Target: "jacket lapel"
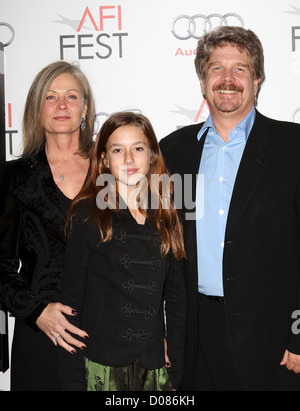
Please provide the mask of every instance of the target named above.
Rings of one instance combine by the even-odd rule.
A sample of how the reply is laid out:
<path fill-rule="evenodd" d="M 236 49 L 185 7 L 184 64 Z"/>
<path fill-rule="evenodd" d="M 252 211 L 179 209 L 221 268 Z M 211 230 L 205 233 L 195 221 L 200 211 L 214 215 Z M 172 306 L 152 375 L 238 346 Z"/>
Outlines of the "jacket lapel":
<path fill-rule="evenodd" d="M 200 163 L 203 151 L 204 143 L 207 135 L 208 129 L 199 141 L 196 134 L 190 143 L 186 146 L 187 152 L 183 156 L 184 160 L 182 169 L 181 174 L 184 180 L 183 183 L 184 190 L 183 195 L 185 206 L 188 202 L 191 206 L 190 202 L 189 202 L 191 198 L 193 204 L 195 204 L 196 198 L 197 176 L 198 177 Z M 195 211 L 195 206 L 193 209 L 189 208 L 190 213 Z"/>
<path fill-rule="evenodd" d="M 57 190 L 58 190 L 54 181 L 48 161 L 44 150 L 41 150 L 36 156 L 32 156 L 31 160 L 34 167 L 34 171 L 36 175 L 36 181 L 38 185 L 38 191 L 42 198 L 42 203 L 44 207 L 44 212 L 45 216 L 59 220 L 63 225 L 65 221 L 65 215 L 60 203 Z"/>
<path fill-rule="evenodd" d="M 246 145 L 238 171 L 233 191 L 228 215 L 225 238 L 225 242 L 230 235 L 235 225 L 238 221 L 254 192 L 267 164 L 268 154 L 268 148 L 270 144 L 270 135 L 267 122 L 260 113 L 256 112 L 256 119 Z"/>
<path fill-rule="evenodd" d="M 197 138 L 197 145 L 191 154 L 190 163 L 192 168 L 191 173 L 194 177 L 194 175 L 198 176 L 200 163 L 207 134 L 208 134 L 208 129 L 207 129 L 201 138 L 199 142 Z M 192 193 L 192 198 L 195 203 L 196 197 L 196 190 L 197 180 L 193 178 Z"/>

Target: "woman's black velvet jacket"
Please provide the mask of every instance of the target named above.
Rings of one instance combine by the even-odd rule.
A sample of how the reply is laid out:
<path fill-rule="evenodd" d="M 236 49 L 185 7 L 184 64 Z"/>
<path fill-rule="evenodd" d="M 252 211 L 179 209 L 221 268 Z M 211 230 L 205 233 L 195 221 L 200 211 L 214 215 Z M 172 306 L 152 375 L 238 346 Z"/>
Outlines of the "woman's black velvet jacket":
<path fill-rule="evenodd" d="M 0 167 L 0 295 L 1 301 L 11 313 L 36 328 L 35 321 L 48 303 L 57 300 L 61 282 L 65 244 L 64 228 L 65 222 L 65 212 L 61 207 L 53 178 L 43 149 L 37 154 L 4 163 Z"/>

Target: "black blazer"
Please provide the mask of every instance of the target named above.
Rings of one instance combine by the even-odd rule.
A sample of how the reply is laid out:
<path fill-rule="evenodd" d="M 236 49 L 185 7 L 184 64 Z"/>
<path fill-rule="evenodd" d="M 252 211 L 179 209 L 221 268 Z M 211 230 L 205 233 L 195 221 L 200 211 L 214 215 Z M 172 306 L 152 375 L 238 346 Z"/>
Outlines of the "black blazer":
<path fill-rule="evenodd" d="M 223 262 L 223 279 L 228 329 L 234 355 L 240 376 L 246 389 L 261 390 L 300 389 L 300 376 L 288 371 L 279 364 L 286 349 L 296 354 L 300 354 L 300 334 L 294 334 L 291 330 L 293 312 L 300 308 L 300 124 L 277 121 L 267 118 L 256 112 L 256 118 L 245 148 L 238 171 L 230 205 L 226 229 Z M 186 371 L 182 389 L 193 389 L 197 364 L 198 308 L 196 238 L 196 225 L 194 220 L 185 222 L 185 239 L 188 258 L 186 265 L 188 304 L 188 320 L 186 360 Z M 195 176 L 198 172 L 205 138 L 197 141 L 197 134 L 204 123 L 181 128 L 160 141 L 160 145 L 170 171 L 181 174 L 190 173 Z M 195 198 L 195 181 L 191 195 Z"/>
<path fill-rule="evenodd" d="M 1 301 L 12 314 L 36 328 L 35 321 L 49 302 L 57 301 L 61 281 L 65 244 L 64 228 L 65 222 L 65 211 L 61 206 L 49 166 L 44 151 L 40 153 L 16 160 L 6 162 L 0 166 L 0 293 Z"/>
<path fill-rule="evenodd" d="M 168 353 L 172 366 L 169 370 L 174 388 L 178 388 L 182 379 L 186 317 L 186 300 L 182 262 L 176 261 L 172 253 L 162 258 L 160 251 L 161 237 L 154 232 L 152 224 L 147 219 L 145 225 L 138 224 L 127 209 L 121 210 L 119 218 L 112 212 L 113 238 L 109 241 L 102 244 L 99 230 L 93 220 L 89 218 L 91 214 L 91 207 L 87 202 L 77 217 L 77 223 L 72 224 L 72 230 L 67 242 L 63 280 L 60 301 L 75 308 L 79 314 L 69 320 L 88 333 L 87 349 L 83 352 L 79 350 L 72 356 L 64 350 L 59 350 L 59 361 L 60 375 L 63 390 L 86 390 L 84 363 L 83 355 L 90 360 L 104 365 L 121 367 L 132 364 L 137 359 L 141 367 L 148 369 L 159 369 L 165 364 L 164 347 L 165 326 L 164 317 L 166 314 Z"/>

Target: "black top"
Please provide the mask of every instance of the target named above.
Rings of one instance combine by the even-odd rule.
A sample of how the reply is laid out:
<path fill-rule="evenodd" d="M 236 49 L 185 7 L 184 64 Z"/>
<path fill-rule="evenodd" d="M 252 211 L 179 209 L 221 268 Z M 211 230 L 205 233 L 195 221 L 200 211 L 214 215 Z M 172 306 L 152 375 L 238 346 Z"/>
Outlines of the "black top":
<path fill-rule="evenodd" d="M 56 189 L 60 205 L 61 209 L 65 211 L 63 212 L 66 214 L 69 207 L 72 201 L 72 200 L 65 195 L 58 187 L 57 185 L 56 188 Z"/>
<path fill-rule="evenodd" d="M 25 319 L 30 325 L 34 325 L 36 320 L 42 311 L 49 302 L 57 301 L 60 286 L 65 247 L 65 239 L 64 230 L 66 213 L 67 199 L 64 199 L 64 205 L 60 200 L 60 196 L 52 176 L 44 151 L 42 151 L 35 156 L 31 155 L 26 158 L 6 162 L 0 166 L 0 187 L 1 191 L 0 206 L 0 293 L 1 301 L 5 304 L 9 311 L 21 319 Z"/>
<path fill-rule="evenodd" d="M 64 230 L 66 210 L 70 201 L 56 188 L 44 150 L 40 153 L 1 164 L 0 169 L 0 293 L 1 301 L 15 317 L 14 337 L 12 350 L 11 373 L 11 390 L 25 390 L 36 391 L 55 390 L 59 389 L 56 365 L 56 348 L 50 340 L 35 324 L 36 320 L 48 303 L 57 301 L 60 287 L 64 260 L 65 244 Z"/>
<path fill-rule="evenodd" d="M 164 364 L 164 337 L 165 333 L 164 312 L 164 300 L 167 326 L 166 330 L 168 346 L 168 354 L 172 365 L 170 372 L 174 388 L 178 388 L 182 375 L 186 312 L 185 288 L 182 263 L 175 260 L 173 254 L 162 257 L 160 251 L 161 239 L 147 219 L 144 225 L 138 224 L 127 209 L 121 210 L 120 219 L 112 212 L 113 236 L 112 240 L 106 243 L 100 243 L 100 231 L 91 219 L 84 223 L 85 215 L 91 215 L 87 205 L 77 224 L 73 224 L 72 231 L 67 244 L 65 265 L 62 288 L 61 302 L 76 308 L 79 314 L 73 318 L 74 324 L 85 330 L 91 336 L 87 341 L 87 349 L 72 356 L 64 350 L 60 349 L 60 372 L 63 388 L 67 390 L 86 390 L 83 355 L 89 359 L 104 365 L 115 366 L 123 366 L 131 364 L 137 359 L 141 366 L 148 369 L 161 368 Z"/>

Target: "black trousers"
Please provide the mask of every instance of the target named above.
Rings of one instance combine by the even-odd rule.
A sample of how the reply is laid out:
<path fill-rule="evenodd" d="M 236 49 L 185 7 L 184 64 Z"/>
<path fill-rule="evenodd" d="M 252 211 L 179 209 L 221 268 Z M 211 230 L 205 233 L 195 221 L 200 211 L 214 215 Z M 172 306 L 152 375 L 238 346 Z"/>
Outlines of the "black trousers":
<path fill-rule="evenodd" d="M 25 323 L 25 321 L 16 318 L 15 323 L 12 351 L 11 370 L 11 391 L 61 391 L 58 378 L 57 363 L 57 348 L 42 331 L 36 331 Z"/>
<path fill-rule="evenodd" d="M 199 337 L 197 367 L 197 373 L 195 391 L 239 391 L 243 390 L 242 384 L 236 368 L 234 359 L 231 348 L 229 339 L 226 332 L 226 324 L 225 307 L 224 303 L 210 299 L 210 298 L 199 293 Z"/>

